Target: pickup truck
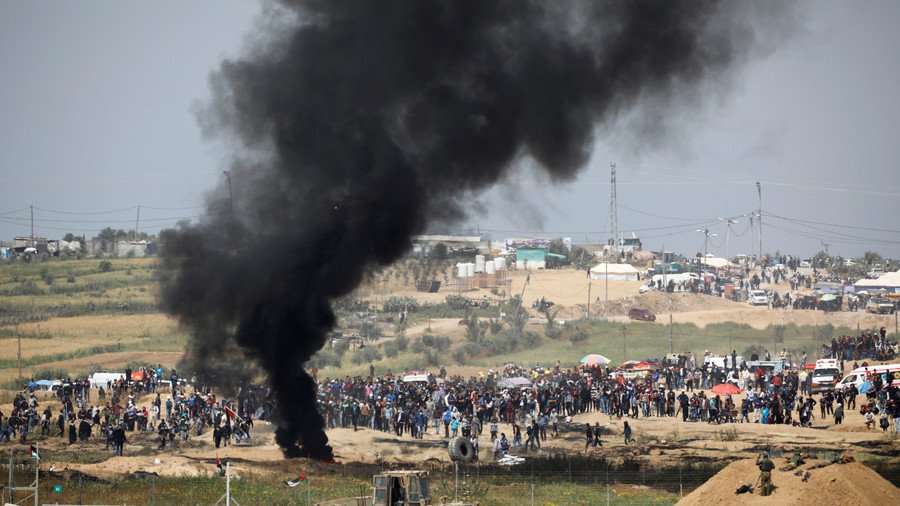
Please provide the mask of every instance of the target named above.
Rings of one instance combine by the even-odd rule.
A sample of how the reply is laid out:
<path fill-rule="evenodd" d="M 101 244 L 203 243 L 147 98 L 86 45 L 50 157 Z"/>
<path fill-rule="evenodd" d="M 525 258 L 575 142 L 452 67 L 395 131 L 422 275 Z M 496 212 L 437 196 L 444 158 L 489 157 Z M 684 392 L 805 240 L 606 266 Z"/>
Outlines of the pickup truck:
<path fill-rule="evenodd" d="M 893 301 L 885 297 L 875 297 L 870 299 L 866 305 L 866 311 L 870 313 L 881 314 L 893 314 L 896 308 Z"/>

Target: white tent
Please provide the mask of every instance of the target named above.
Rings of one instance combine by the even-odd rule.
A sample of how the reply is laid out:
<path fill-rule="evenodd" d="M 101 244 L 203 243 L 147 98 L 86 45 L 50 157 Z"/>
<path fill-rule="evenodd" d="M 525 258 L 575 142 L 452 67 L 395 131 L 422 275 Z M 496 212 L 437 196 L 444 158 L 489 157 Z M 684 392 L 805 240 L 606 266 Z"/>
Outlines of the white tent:
<path fill-rule="evenodd" d="M 720 268 L 730 264 L 728 260 L 724 258 L 714 257 L 710 257 L 708 258 L 702 259 L 702 263 L 709 265 L 716 268 Z"/>
<path fill-rule="evenodd" d="M 607 272 L 609 280 L 637 280 L 640 272 L 630 264 L 624 264 L 602 263 L 590 269 L 590 276 L 592 280 L 602 280 L 607 279 Z"/>
<path fill-rule="evenodd" d="M 899 271 L 886 273 L 876 279 L 864 279 L 857 281 L 854 285 L 855 291 L 878 289 L 884 289 L 891 293 L 900 293 L 900 269 Z"/>

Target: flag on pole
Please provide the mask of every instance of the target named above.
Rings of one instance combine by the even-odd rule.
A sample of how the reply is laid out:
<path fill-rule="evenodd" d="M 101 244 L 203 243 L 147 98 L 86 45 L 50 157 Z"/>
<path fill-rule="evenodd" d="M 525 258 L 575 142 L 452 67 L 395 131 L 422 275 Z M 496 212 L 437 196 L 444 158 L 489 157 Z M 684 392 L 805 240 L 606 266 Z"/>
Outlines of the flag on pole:
<path fill-rule="evenodd" d="M 283 482 L 287 485 L 292 488 L 297 486 L 301 484 L 309 483 L 310 479 L 308 474 L 302 472 L 296 479 Z"/>
<path fill-rule="evenodd" d="M 229 421 L 230 425 L 233 426 L 237 417 L 236 413 L 231 409 L 227 406 L 224 407 L 225 411 Z"/>
<path fill-rule="evenodd" d="M 218 453 L 216 455 L 216 466 L 219 467 L 221 466 L 221 462 Z"/>
<path fill-rule="evenodd" d="M 35 446 L 31 445 L 30 447 L 31 455 L 32 459 L 38 462 L 41 460 L 38 450 Z"/>

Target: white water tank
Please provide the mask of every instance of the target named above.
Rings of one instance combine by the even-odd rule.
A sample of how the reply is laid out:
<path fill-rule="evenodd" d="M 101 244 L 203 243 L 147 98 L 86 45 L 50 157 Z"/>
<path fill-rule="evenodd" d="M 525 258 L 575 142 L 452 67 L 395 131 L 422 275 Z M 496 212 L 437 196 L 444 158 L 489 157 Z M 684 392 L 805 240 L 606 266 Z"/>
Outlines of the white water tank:
<path fill-rule="evenodd" d="M 485 256 L 483 255 L 476 255 L 475 260 L 475 272 L 482 273 L 480 272 L 485 272 Z"/>
<path fill-rule="evenodd" d="M 467 271 L 466 264 L 462 263 L 458 263 L 456 264 L 457 270 L 457 277 L 462 278 L 467 276 Z"/>
<path fill-rule="evenodd" d="M 494 259 L 495 270 L 498 271 L 502 271 L 507 269 L 506 260 L 504 257 L 499 257 Z"/>
<path fill-rule="evenodd" d="M 475 264 L 473 263 L 467 263 L 466 265 L 467 269 L 467 273 L 466 277 L 474 277 L 475 271 Z"/>
<path fill-rule="evenodd" d="M 485 273 L 490 275 L 495 273 L 495 265 L 494 261 L 487 261 L 485 264 Z"/>

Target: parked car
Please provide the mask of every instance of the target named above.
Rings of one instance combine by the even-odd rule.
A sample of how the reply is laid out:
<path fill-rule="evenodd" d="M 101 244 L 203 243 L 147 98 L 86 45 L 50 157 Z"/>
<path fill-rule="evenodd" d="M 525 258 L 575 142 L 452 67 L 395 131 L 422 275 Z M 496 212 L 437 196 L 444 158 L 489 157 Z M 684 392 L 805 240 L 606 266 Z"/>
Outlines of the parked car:
<path fill-rule="evenodd" d="M 872 267 L 867 273 L 867 278 L 872 279 L 876 279 L 885 274 L 885 272 L 882 268 L 878 267 Z"/>
<path fill-rule="evenodd" d="M 811 266 L 811 259 L 805 259 L 801 261 L 799 265 L 802 268 L 810 268 Z"/>
<path fill-rule="evenodd" d="M 634 307 L 629 310 L 628 315 L 629 319 L 644 321 L 655 321 L 656 317 L 649 308 L 639 307 Z"/>
<path fill-rule="evenodd" d="M 872 297 L 866 305 L 866 311 L 871 313 L 880 314 L 893 314 L 896 310 L 894 303 L 890 299 L 883 297 Z"/>
<path fill-rule="evenodd" d="M 748 300 L 749 304 L 754 305 L 768 305 L 768 296 L 766 292 L 762 290 L 751 290 L 748 296 Z"/>

